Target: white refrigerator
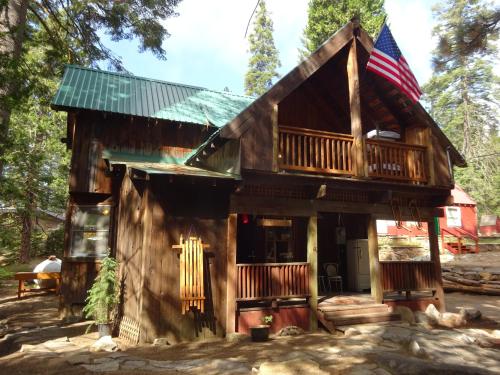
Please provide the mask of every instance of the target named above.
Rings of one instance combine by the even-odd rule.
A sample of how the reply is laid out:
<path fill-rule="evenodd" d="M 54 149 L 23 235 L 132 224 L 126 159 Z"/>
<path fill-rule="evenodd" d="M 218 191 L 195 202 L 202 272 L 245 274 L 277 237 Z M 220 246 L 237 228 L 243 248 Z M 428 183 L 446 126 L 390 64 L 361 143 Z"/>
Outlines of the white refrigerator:
<path fill-rule="evenodd" d="M 361 292 L 365 290 L 369 290 L 371 285 L 370 280 L 370 271 L 368 247 L 368 240 L 366 239 L 347 240 L 347 255 L 348 287 L 349 291 Z"/>

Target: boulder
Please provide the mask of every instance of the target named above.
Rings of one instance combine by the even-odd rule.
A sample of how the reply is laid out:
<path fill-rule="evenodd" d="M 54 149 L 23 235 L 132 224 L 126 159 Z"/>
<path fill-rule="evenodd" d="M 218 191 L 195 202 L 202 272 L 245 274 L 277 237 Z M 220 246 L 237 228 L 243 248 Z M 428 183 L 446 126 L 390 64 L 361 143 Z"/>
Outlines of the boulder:
<path fill-rule="evenodd" d="M 345 337 L 350 337 L 360 335 L 361 333 L 358 329 L 350 327 L 351 328 L 346 329 L 344 333 Z"/>
<path fill-rule="evenodd" d="M 422 357 L 425 356 L 425 351 L 416 340 L 411 340 L 409 344 L 409 350 L 411 354 L 418 357 Z"/>
<path fill-rule="evenodd" d="M 441 318 L 441 314 L 436 308 L 433 304 L 429 304 L 426 309 L 425 312 L 426 315 L 433 320 L 438 322 Z"/>
<path fill-rule="evenodd" d="M 420 311 L 416 311 L 414 314 L 415 320 L 418 323 L 423 323 L 425 326 L 430 327 L 437 325 L 437 320 L 428 316 L 426 313 Z"/>
<path fill-rule="evenodd" d="M 467 309 L 463 308 L 459 311 L 459 315 L 463 317 L 466 321 L 470 321 L 480 319 L 482 315 L 481 311 L 477 309 Z"/>
<path fill-rule="evenodd" d="M 299 335 L 304 334 L 304 330 L 302 328 L 295 326 L 289 326 L 282 328 L 277 334 L 277 336 L 295 336 Z"/>
<path fill-rule="evenodd" d="M 95 352 L 104 351 L 109 352 L 113 352 L 118 350 L 118 347 L 116 343 L 112 340 L 111 336 L 107 335 L 100 338 L 93 344 L 90 347 L 90 351 Z"/>
<path fill-rule="evenodd" d="M 438 324 L 445 327 L 452 328 L 456 328 L 465 326 L 467 323 L 466 319 L 461 315 L 460 314 L 452 313 L 443 313 L 440 320 L 438 320 Z"/>
<path fill-rule="evenodd" d="M 167 338 L 155 338 L 152 345 L 155 346 L 164 346 L 169 345 Z"/>
<path fill-rule="evenodd" d="M 394 312 L 400 314 L 401 318 L 401 320 L 410 324 L 411 325 L 415 324 L 415 316 L 412 310 L 405 306 L 396 306 L 394 310 Z"/>

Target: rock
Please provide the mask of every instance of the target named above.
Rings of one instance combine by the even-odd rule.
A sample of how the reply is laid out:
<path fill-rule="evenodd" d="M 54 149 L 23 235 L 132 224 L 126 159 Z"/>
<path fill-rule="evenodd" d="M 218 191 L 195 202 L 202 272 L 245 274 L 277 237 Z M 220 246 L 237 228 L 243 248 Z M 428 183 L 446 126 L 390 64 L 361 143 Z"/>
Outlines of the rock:
<path fill-rule="evenodd" d="M 427 316 L 435 321 L 439 321 L 441 318 L 441 314 L 436 308 L 433 304 L 429 304 L 426 309 L 425 312 L 425 313 Z"/>
<path fill-rule="evenodd" d="M 415 319 L 416 323 L 421 323 L 426 325 L 430 327 L 436 325 L 437 323 L 437 321 L 433 318 L 429 317 L 426 313 L 420 311 L 416 311 L 414 314 Z"/>
<path fill-rule="evenodd" d="M 472 344 L 476 342 L 476 339 L 469 336 L 465 334 L 462 334 L 458 339 L 465 344 Z"/>
<path fill-rule="evenodd" d="M 65 360 L 70 364 L 73 365 L 89 364 L 91 363 L 91 359 L 89 355 L 82 354 L 78 354 L 78 355 L 71 356 Z"/>
<path fill-rule="evenodd" d="M 345 337 L 350 337 L 360 335 L 361 333 L 358 329 L 350 327 L 344 333 Z"/>
<path fill-rule="evenodd" d="M 103 363 L 97 364 L 84 364 L 81 366 L 88 370 L 94 372 L 107 372 L 118 371 L 119 369 L 119 362 L 115 360 L 110 360 L 108 361 Z"/>
<path fill-rule="evenodd" d="M 29 322 L 25 322 L 21 324 L 21 327 L 25 329 L 33 329 L 38 327 L 39 326 L 35 323 Z"/>
<path fill-rule="evenodd" d="M 438 322 L 439 325 L 450 328 L 456 328 L 466 326 L 467 322 L 463 316 L 459 314 L 451 313 L 443 313 L 442 315 L 441 313 L 441 318 Z"/>
<path fill-rule="evenodd" d="M 206 366 L 203 367 L 208 370 L 207 373 L 228 374 L 249 374 L 250 370 L 249 366 L 239 361 L 233 360 L 218 359 L 214 359 Z"/>
<path fill-rule="evenodd" d="M 112 340 L 111 336 L 107 335 L 109 336 L 104 336 L 99 339 L 93 344 L 91 345 L 90 350 L 92 352 L 97 352 L 102 351 L 113 352 L 119 349 L 116 343 Z"/>
<path fill-rule="evenodd" d="M 414 314 L 412 310 L 405 306 L 396 306 L 396 307 L 393 312 L 400 314 L 401 318 L 401 320 L 410 324 L 411 325 L 415 324 L 415 318 Z"/>
<path fill-rule="evenodd" d="M 295 336 L 299 335 L 304 334 L 304 330 L 302 328 L 295 326 L 289 326 L 282 328 L 277 334 L 277 336 Z"/>
<path fill-rule="evenodd" d="M 167 338 L 155 338 L 152 345 L 155 346 L 164 346 L 169 345 Z"/>
<path fill-rule="evenodd" d="M 425 350 L 421 347 L 417 341 L 413 340 L 412 339 L 409 345 L 409 350 L 412 355 L 419 357 L 423 357 L 425 354 Z"/>
<path fill-rule="evenodd" d="M 479 274 L 481 279 L 488 281 L 492 279 L 492 274 L 489 272 L 480 272 Z"/>
<path fill-rule="evenodd" d="M 241 342 L 250 341 L 250 336 L 246 334 L 240 333 L 230 333 L 226 335 L 226 340 L 229 342 L 233 343 L 237 343 Z"/>
<path fill-rule="evenodd" d="M 467 309 L 463 308 L 459 311 L 459 315 L 463 317 L 466 321 L 470 321 L 480 319 L 482 315 L 481 311 L 477 309 Z"/>
<path fill-rule="evenodd" d="M 126 360 L 122 362 L 121 361 L 120 368 L 123 370 L 133 370 L 140 369 L 146 366 L 147 364 L 147 362 L 142 360 Z"/>
<path fill-rule="evenodd" d="M 392 375 L 391 373 L 386 370 L 382 368 L 377 368 L 373 370 L 373 373 L 377 375 Z"/>
<path fill-rule="evenodd" d="M 276 362 L 263 362 L 259 369 L 259 374 L 262 375 L 287 375 L 308 374 L 327 375 L 328 372 L 321 370 L 318 363 L 309 359 L 293 359 L 295 360 Z"/>

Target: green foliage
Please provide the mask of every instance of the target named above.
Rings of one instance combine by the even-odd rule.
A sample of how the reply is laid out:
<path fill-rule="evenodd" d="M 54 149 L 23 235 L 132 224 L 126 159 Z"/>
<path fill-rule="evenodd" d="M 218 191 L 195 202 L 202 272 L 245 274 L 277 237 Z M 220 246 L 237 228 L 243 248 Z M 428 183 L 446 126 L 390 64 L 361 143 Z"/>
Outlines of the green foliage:
<path fill-rule="evenodd" d="M 306 56 L 313 52 L 339 29 L 351 20 L 355 16 L 359 17 L 361 25 L 373 38 L 377 36 L 380 30 L 386 16 L 384 8 L 384 0 L 340 0 L 336 1 L 326 0 L 309 0 L 308 21 L 303 33 L 303 48 L 302 55 Z"/>
<path fill-rule="evenodd" d="M 281 66 L 278 55 L 278 52 L 275 46 L 273 36 L 273 23 L 266 9 L 265 0 L 260 0 L 259 6 L 253 26 L 253 30 L 249 36 L 249 51 L 251 55 L 249 62 L 249 67 L 245 77 L 245 91 L 247 95 L 254 95 L 259 96 L 266 92 L 272 86 L 274 78 L 280 78 L 276 68 Z"/>
<path fill-rule="evenodd" d="M 65 229 L 63 225 L 62 225 L 56 229 L 49 232 L 46 239 L 44 246 L 44 255 L 55 255 L 60 258 L 63 254 L 64 237 Z"/>
<path fill-rule="evenodd" d="M 103 259 L 102 258 L 101 268 L 90 290 L 86 299 L 86 304 L 83 310 L 85 317 L 94 319 L 96 324 L 105 324 L 110 323 L 110 317 L 113 310 L 117 305 L 119 301 L 118 263 L 115 259 L 109 255 Z"/>
<path fill-rule="evenodd" d="M 262 323 L 265 325 L 271 325 L 273 321 L 273 316 L 271 315 L 267 315 L 262 318 Z"/>
<path fill-rule="evenodd" d="M 424 99 L 429 104 L 431 116 L 436 119 L 452 142 L 466 158 L 469 167 L 463 169 L 459 168 L 455 171 L 455 181 L 477 201 L 480 213 L 493 213 L 500 214 L 499 198 L 500 194 L 500 153 L 498 100 L 499 96 L 499 81 L 492 68 L 497 60 L 496 47 L 490 42 L 498 40 L 498 28 L 484 22 L 498 14 L 498 9 L 493 8 L 489 2 L 478 0 L 447 0 L 439 4 L 435 9 L 435 18 L 439 20 L 433 34 L 440 39 L 433 56 L 434 70 L 432 78 L 423 88 L 425 94 Z"/>

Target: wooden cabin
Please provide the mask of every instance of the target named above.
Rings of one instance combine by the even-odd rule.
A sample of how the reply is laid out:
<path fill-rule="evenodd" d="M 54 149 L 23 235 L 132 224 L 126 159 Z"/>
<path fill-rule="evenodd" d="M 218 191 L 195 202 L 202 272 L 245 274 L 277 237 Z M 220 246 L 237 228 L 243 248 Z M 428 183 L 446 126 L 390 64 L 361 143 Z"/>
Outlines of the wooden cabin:
<path fill-rule="evenodd" d="M 77 67 L 68 66 L 51 107 L 68 112 L 66 145 L 72 152 L 63 270 L 61 308 L 65 315 L 78 314 L 99 266 L 99 260 L 109 250 L 120 262 L 121 293 L 120 328 L 132 341 L 150 342 L 157 337 L 167 337 L 170 342 L 245 332 L 264 315 L 274 315 L 274 330 L 290 324 L 314 330 L 319 320 L 328 328 L 347 322 L 335 315 L 338 299 L 327 299 L 336 294 L 352 299 L 355 312 L 369 315 L 364 321 L 376 321 L 393 318 L 386 305 L 402 303 L 419 309 L 432 302 L 444 310 L 444 305 L 435 218 L 441 217 L 453 187 L 452 166 L 465 166 L 465 161 L 420 104 L 414 104 L 387 82 L 364 69 L 374 43 L 362 28 L 350 22 L 258 99 L 184 85 Z M 376 225 L 377 219 L 395 219 L 428 222 L 430 257 L 427 261 L 385 262 L 379 261 Z M 348 260 L 363 258 L 353 266 Z"/>

